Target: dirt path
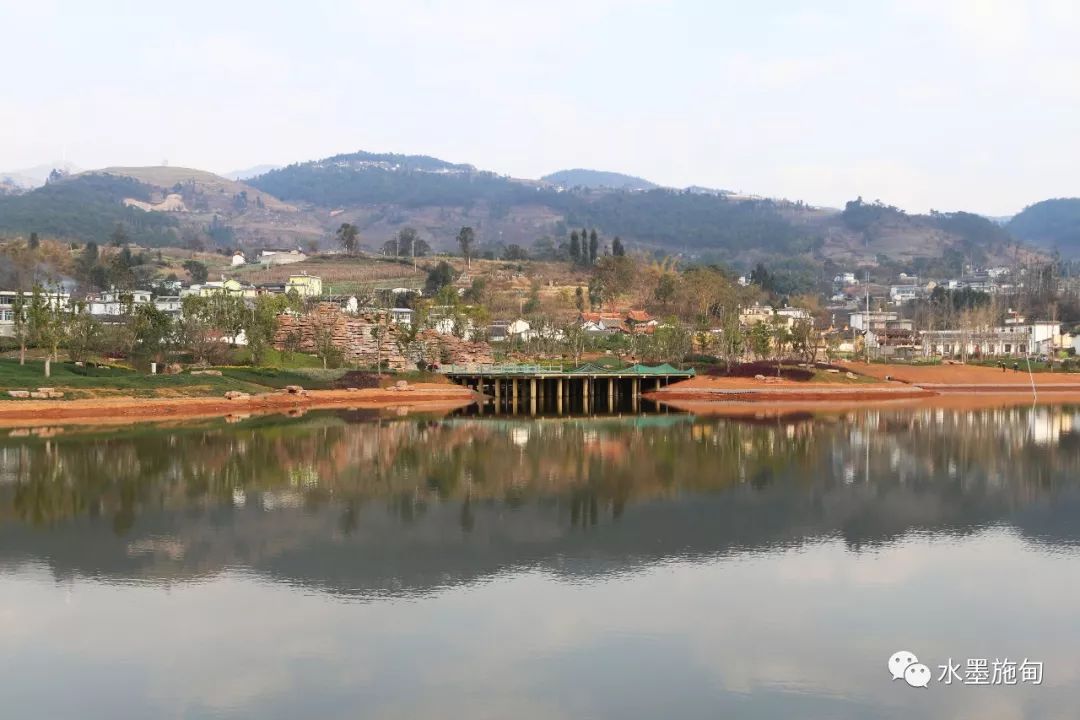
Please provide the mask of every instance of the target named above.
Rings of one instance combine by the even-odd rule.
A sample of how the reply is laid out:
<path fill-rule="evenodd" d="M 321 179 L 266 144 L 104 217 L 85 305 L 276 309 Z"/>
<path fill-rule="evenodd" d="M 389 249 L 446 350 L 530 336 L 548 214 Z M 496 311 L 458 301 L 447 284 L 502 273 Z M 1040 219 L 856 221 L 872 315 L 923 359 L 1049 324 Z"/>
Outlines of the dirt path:
<path fill-rule="evenodd" d="M 111 398 L 62 401 L 38 400 L 14 400 L 0 402 L 0 427 L 71 423 L 116 424 L 184 418 L 217 417 L 237 414 L 276 413 L 322 408 L 343 407 L 370 409 L 414 407 L 418 409 L 446 410 L 467 405 L 474 401 L 474 393 L 466 388 L 448 384 L 418 383 L 401 390 L 393 388 L 374 388 L 354 390 L 313 390 L 302 396 L 278 392 L 259 394 L 233 400 L 217 397 L 149 398 Z"/>

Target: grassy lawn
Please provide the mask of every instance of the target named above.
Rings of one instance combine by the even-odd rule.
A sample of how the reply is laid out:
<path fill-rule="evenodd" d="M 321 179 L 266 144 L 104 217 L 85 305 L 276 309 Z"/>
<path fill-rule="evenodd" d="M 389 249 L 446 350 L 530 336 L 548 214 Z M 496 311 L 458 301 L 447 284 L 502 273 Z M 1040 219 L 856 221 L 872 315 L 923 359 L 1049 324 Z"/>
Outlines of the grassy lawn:
<path fill-rule="evenodd" d="M 139 397 L 216 395 L 232 389 L 253 392 L 263 391 L 265 387 L 243 380 L 227 376 L 151 375 L 123 368 L 103 367 L 79 367 L 67 362 L 52 363 L 52 377 L 44 377 L 44 361 L 28 360 L 25 366 L 20 366 L 17 360 L 0 360 L 0 389 L 35 389 L 39 387 L 53 387 L 65 391 L 71 398 L 114 395 L 127 395 Z M 6 394 L 0 395 L 1 400 L 11 399 Z"/>
<path fill-rule="evenodd" d="M 342 386 L 341 380 L 351 369 L 323 369 L 320 362 L 309 356 L 292 355 L 290 361 L 305 357 L 309 361 L 291 362 L 293 367 L 254 367 L 243 365 L 217 367 L 222 375 L 192 375 L 187 371 L 177 375 L 154 375 L 118 366 L 92 366 L 79 367 L 69 362 L 52 363 L 52 377 L 44 378 L 44 360 L 29 358 L 24 366 L 20 366 L 17 359 L 0 358 L 0 401 L 15 400 L 2 391 L 11 389 L 34 390 L 40 387 L 52 387 L 64 391 L 66 399 L 118 396 L 153 397 L 218 396 L 230 390 L 258 393 L 281 389 L 289 385 L 299 385 L 307 389 L 331 389 Z M 384 375 L 380 383 L 385 386 L 399 380 L 414 382 L 445 382 L 442 376 L 420 371 Z M 343 381 L 366 387 L 363 378 Z M 272 363 L 276 358 L 271 357 L 267 360 Z"/>

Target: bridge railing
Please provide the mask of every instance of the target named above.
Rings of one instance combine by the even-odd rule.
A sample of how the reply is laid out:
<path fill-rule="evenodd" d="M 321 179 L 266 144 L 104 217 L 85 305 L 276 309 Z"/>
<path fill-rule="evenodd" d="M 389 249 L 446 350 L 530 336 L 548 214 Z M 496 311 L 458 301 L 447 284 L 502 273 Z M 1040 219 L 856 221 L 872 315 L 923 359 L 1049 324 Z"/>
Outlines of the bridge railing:
<path fill-rule="evenodd" d="M 473 374 L 496 375 L 528 375 L 546 373 L 561 373 L 566 372 L 567 367 L 563 363 L 551 364 L 504 364 L 482 363 L 470 363 L 466 364 L 449 364 L 440 366 L 438 372 L 446 374 Z"/>

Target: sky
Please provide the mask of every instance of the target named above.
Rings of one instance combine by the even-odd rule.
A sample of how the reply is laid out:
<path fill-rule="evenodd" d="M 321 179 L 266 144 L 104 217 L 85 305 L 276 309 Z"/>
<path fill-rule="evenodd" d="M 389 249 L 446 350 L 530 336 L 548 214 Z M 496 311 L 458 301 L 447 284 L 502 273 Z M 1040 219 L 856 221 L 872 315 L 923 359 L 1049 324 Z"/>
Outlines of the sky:
<path fill-rule="evenodd" d="M 900 2 L 727 2 L 719 0 L 526 0 L 230 2 L 193 0 L 175 3 L 0 0 L 0 42 L 6 66 L 0 76 L 0 170 L 14 170 L 65 159 L 83 168 L 167 163 L 223 172 L 264 164 L 288 164 L 356 150 L 426 154 L 518 177 L 533 177 L 576 166 L 624 172 L 672 186 L 700 185 L 834 206 L 860 195 L 919 212 L 960 210 L 1007 216 L 1042 198 L 1080 195 L 1080 4 L 1072 0 L 904 0 Z"/>

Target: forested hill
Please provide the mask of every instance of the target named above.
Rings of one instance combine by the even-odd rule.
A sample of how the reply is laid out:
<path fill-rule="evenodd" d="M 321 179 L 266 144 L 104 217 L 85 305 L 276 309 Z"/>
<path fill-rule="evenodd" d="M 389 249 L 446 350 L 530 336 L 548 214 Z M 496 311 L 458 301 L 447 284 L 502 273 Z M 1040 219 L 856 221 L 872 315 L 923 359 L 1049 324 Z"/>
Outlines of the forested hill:
<path fill-rule="evenodd" d="M 875 261 L 880 255 L 907 261 L 917 257 L 938 257 L 950 249 L 975 261 L 1000 253 L 1012 240 L 1006 230 L 980 216 L 964 212 L 909 215 L 891 206 L 854 200 L 843 213 L 812 208 L 797 202 L 743 198 L 691 190 L 587 187 L 587 181 L 601 184 L 609 178 L 640 179 L 588 170 L 573 170 L 546 176 L 543 182 L 524 181 L 424 156 L 384 155 L 361 152 L 292 165 L 249 180 L 249 184 L 282 200 L 327 209 L 369 209 L 356 216 L 363 232 L 383 230 L 388 208 L 394 208 L 402 223 L 414 222 L 432 229 L 433 246 L 438 247 L 443 229 L 433 217 L 449 215 L 476 225 L 482 242 L 496 239 L 526 245 L 545 235 L 558 237 L 570 228 L 597 227 L 608 237 L 617 235 L 639 248 L 690 254 L 739 264 L 764 255 L 811 255 L 843 261 Z"/>
<path fill-rule="evenodd" d="M 151 199 L 151 188 L 135 179 L 105 174 L 85 174 L 59 180 L 22 194 L 11 196 L 0 196 L 0 233 L 15 233 L 27 235 L 31 232 L 82 241 L 105 242 L 119 225 L 123 225 L 128 238 L 142 245 L 176 244 L 178 221 L 172 214 L 150 213 L 124 205 L 123 200 L 127 198 L 146 201 Z"/>
<path fill-rule="evenodd" d="M 1013 236 L 1023 241 L 1047 250 L 1057 250 L 1063 257 L 1070 258 L 1080 257 L 1080 198 L 1062 198 L 1047 200 L 1031 205 L 1012 218 L 1006 227 Z"/>
<path fill-rule="evenodd" d="M 577 187 L 597 189 L 606 188 L 621 190 L 646 190 L 655 189 L 660 187 L 652 182 L 642 178 L 615 172 L 601 171 L 586 169 L 570 169 L 558 171 L 544 176 L 540 179 L 551 184 L 565 188 L 573 188 Z"/>
<path fill-rule="evenodd" d="M 765 258 L 797 258 L 853 266 L 893 261 L 912 268 L 916 262 L 947 258 L 950 267 L 1016 257 L 1015 236 L 1050 246 L 1079 246 L 1080 201 L 1049 201 L 1029 208 L 1005 228 L 975 214 L 961 212 L 912 215 L 882 203 L 849 202 L 843 211 L 811 207 L 799 202 L 749 198 L 690 189 L 624 189 L 557 185 L 539 180 L 522 180 L 427 156 L 356 152 L 274 169 L 240 184 L 199 170 L 180 168 L 117 168 L 72 176 L 13 197 L 0 197 L 0 235 L 37 233 L 82 241 L 107 239 L 121 223 L 132 240 L 148 246 L 179 242 L 235 247 L 329 246 L 337 227 L 346 222 L 357 226 L 365 247 L 376 248 L 409 225 L 435 250 L 454 250 L 457 231 L 465 224 L 474 228 L 479 246 L 498 254 L 511 245 L 553 247 L 568 244 L 571 229 L 594 228 L 609 241 L 617 236 L 631 249 L 725 263 L 745 268 Z M 133 200 L 144 201 L 143 209 L 124 206 Z"/>
<path fill-rule="evenodd" d="M 430 157 L 359 152 L 308 162 L 295 164 L 249 179 L 248 184 L 283 200 L 331 208 L 369 204 L 393 204 L 410 207 L 470 205 L 482 201 L 501 203 L 528 202 L 537 189 L 489 172 L 478 171 L 471 165 L 450 163 Z"/>

